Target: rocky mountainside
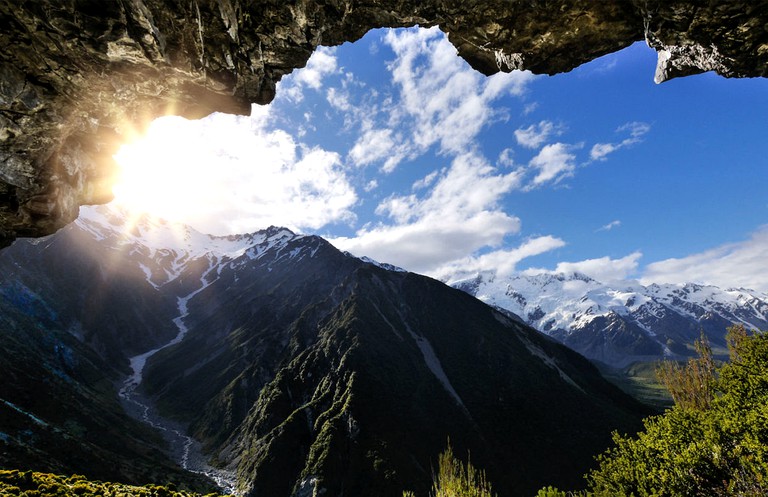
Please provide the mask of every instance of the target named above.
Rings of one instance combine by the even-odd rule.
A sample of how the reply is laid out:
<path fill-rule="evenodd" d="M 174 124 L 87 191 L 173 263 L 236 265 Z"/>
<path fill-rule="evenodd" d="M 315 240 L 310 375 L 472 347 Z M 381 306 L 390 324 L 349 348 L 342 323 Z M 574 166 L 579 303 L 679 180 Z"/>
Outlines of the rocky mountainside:
<path fill-rule="evenodd" d="M 644 0 L 613 2 L 582 0 L 530 1 L 486 0 L 481 3 L 450 0 L 303 0 L 207 1 L 145 0 L 101 2 L 82 0 L 40 0 L 22 2 L 0 1 L 0 167 L 0 247 L 20 236 L 39 236 L 51 233 L 77 217 L 79 205 L 109 201 L 115 168 L 112 156 L 133 132 L 141 132 L 153 118 L 170 113 L 196 118 L 215 111 L 248 114 L 251 104 L 271 102 L 280 77 L 306 64 L 314 48 L 358 40 L 371 28 L 439 25 L 469 64 L 485 74 L 522 69 L 551 74 L 568 71 L 581 64 L 644 39 L 658 54 L 656 82 L 710 70 L 728 77 L 765 77 L 768 73 L 767 27 L 768 9 L 766 1 L 703 2 Z"/>
<path fill-rule="evenodd" d="M 488 273 L 452 284 L 489 304 L 505 309 L 517 315 L 525 322 L 590 358 L 617 367 L 623 367 L 632 362 L 690 356 L 693 352 L 691 345 L 703 332 L 714 347 L 724 348 L 726 328 L 734 324 L 743 324 L 750 328 L 768 329 L 768 295 L 745 289 L 725 289 L 695 284 L 677 285 L 668 284 L 643 286 L 637 283 L 626 283 L 622 285 L 606 285 L 582 274 L 545 274 L 500 278 Z"/>
<path fill-rule="evenodd" d="M 5 292 L 3 303 L 24 315 L 50 315 L 51 327 L 70 345 L 72 363 L 108 361 L 115 367 L 103 397 L 117 403 L 116 373 L 132 379 L 132 386 L 153 399 L 161 413 L 184 425 L 203 445 L 215 464 L 237 471 L 237 491 L 248 496 L 352 495 L 399 496 L 404 488 L 427 492 L 438 453 L 451 441 L 458 455 L 471 451 L 473 464 L 484 467 L 500 492 L 511 495 L 531 494 L 543 485 L 578 486 L 594 455 L 609 444 L 611 430 L 636 430 L 642 408 L 603 379 L 588 360 L 470 296 L 429 278 L 394 270 L 344 254 L 319 237 L 297 235 L 278 227 L 243 236 L 211 237 L 184 227 L 144 219 L 130 220 L 112 210 L 92 210 L 57 235 L 38 241 L 20 241 L 0 254 L 1 288 L 26 288 Z M 34 448 L 38 460 L 57 457 L 21 435 L 55 399 L 43 382 L 39 387 L 45 408 L 4 384 L 0 396 L 22 415 L 15 432 L 0 438 L 3 457 L 20 447 Z M 13 367 L 37 371 L 46 379 L 59 374 L 55 368 L 43 367 L 28 356 Z M 110 440 L 115 427 L 126 436 L 134 436 L 135 424 L 113 420 L 112 430 L 88 432 Z M 81 436 L 64 421 L 49 416 L 44 420 L 72 440 Z M 11 316 L 6 318 L 29 342 L 36 343 L 35 331 Z"/>
<path fill-rule="evenodd" d="M 117 254 L 104 252 L 101 257 L 93 257 L 84 244 L 95 243 L 74 226 L 54 237 L 33 241 L 22 241 L 3 251 L 0 257 L 0 392 L 0 468 L 21 468 L 65 474 L 85 474 L 94 479 L 137 483 L 174 482 L 180 487 L 208 491 L 215 488 L 211 481 L 184 471 L 164 453 L 164 443 L 157 433 L 127 415 L 118 399 L 116 386 L 128 372 L 127 357 L 172 337 L 172 324 L 161 316 L 172 308 L 161 295 L 152 295 L 142 276 L 123 266 Z"/>

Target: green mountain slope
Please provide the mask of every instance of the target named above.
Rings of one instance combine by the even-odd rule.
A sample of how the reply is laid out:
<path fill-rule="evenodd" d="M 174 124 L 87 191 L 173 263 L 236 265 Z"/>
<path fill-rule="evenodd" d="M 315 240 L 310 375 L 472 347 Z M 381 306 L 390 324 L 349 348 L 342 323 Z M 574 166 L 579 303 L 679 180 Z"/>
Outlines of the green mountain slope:
<path fill-rule="evenodd" d="M 433 462 L 449 437 L 459 451 L 469 450 L 499 489 L 510 495 L 533 492 L 544 483 L 578 485 L 592 458 L 609 444 L 611 430 L 631 431 L 639 427 L 641 407 L 605 381 L 588 361 L 530 328 L 513 321 L 468 295 L 423 276 L 387 271 L 345 256 L 317 238 L 313 257 L 293 259 L 288 265 L 266 256 L 229 275 L 225 269 L 199 297 L 186 320 L 191 329 L 185 341 L 154 356 L 146 372 L 146 391 L 156 396 L 165 413 L 189 422 L 220 463 L 239 470 L 240 490 L 249 495 L 296 495 L 324 489 L 330 495 L 398 495 L 404 487 L 425 491 L 430 484 Z"/>

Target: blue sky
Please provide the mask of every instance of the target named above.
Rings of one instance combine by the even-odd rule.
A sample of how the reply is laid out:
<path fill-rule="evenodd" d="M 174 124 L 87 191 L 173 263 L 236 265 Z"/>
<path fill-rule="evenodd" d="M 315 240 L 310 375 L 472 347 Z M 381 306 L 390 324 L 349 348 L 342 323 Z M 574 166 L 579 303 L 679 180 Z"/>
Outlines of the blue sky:
<path fill-rule="evenodd" d="M 253 231 L 273 224 L 322 235 L 343 249 L 449 281 L 490 270 L 501 273 L 579 270 L 604 281 L 630 279 L 658 283 L 692 281 L 768 291 L 768 123 L 768 81 L 763 79 L 726 80 L 711 73 L 653 84 L 656 54 L 642 42 L 553 78 L 518 72 L 485 77 L 470 69 L 438 30 L 374 30 L 356 43 L 317 50 L 306 66 L 281 80 L 275 102 L 265 107 L 255 107 L 251 117 L 215 115 L 197 122 L 167 117 L 154 122 L 147 137 L 124 148 L 118 155 L 127 176 L 116 192 L 119 202 L 217 234 Z"/>

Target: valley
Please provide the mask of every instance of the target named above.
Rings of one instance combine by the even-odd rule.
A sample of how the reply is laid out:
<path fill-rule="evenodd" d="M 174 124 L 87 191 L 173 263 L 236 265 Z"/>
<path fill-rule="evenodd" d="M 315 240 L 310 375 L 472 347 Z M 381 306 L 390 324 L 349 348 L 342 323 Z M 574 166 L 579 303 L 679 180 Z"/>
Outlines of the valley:
<path fill-rule="evenodd" d="M 632 433 L 648 410 L 605 381 L 590 362 L 507 315 L 437 281 L 343 254 L 319 237 L 296 235 L 279 227 L 234 237 L 208 237 L 186 227 L 142 219 L 132 221 L 109 208 L 96 208 L 59 234 L 36 242 L 18 242 L 0 254 L 3 274 L 28 296 L 12 306 L 18 316 L 48 319 L 47 326 L 72 343 L 71 362 L 77 365 L 88 357 L 114 364 L 115 372 L 104 397 L 156 428 L 154 446 L 164 446 L 165 466 L 202 473 L 242 495 L 300 495 L 310 492 L 398 495 L 406 488 L 422 493 L 429 489 L 432 465 L 449 440 L 458 452 L 468 452 L 505 494 L 532 494 L 544 484 L 578 486 L 594 455 L 609 445 L 611 430 Z M 11 434 L 2 440 L 4 455 L 13 447 L 36 447 L 38 460 L 56 460 L 46 447 Z M 20 393 L 8 392 L 2 398 L 42 420 L 46 407 L 29 403 Z M 121 421 L 101 432 L 135 436 L 131 423 Z M 118 463 L 118 480 L 134 482 L 148 475 L 122 473 Z M 78 438 L 63 420 L 56 427 L 69 438 Z M 63 270 L 69 277 L 51 279 Z"/>
<path fill-rule="evenodd" d="M 120 399 L 128 414 L 160 432 L 168 445 L 168 451 L 174 461 L 185 470 L 200 474 L 214 481 L 223 493 L 234 494 L 236 479 L 235 473 L 210 466 L 207 462 L 207 457 L 203 454 L 200 443 L 186 433 L 186 428 L 181 424 L 170 420 L 157 413 L 152 400 L 144 396 L 140 392 L 144 369 L 148 360 L 158 352 L 181 342 L 188 330 L 183 320 L 187 315 L 187 304 L 191 298 L 205 287 L 204 283 L 201 288 L 184 297 L 178 299 L 179 315 L 172 320 L 180 332 L 170 341 L 159 347 L 133 357 L 129 358 L 131 373 L 123 382 L 119 392 Z"/>

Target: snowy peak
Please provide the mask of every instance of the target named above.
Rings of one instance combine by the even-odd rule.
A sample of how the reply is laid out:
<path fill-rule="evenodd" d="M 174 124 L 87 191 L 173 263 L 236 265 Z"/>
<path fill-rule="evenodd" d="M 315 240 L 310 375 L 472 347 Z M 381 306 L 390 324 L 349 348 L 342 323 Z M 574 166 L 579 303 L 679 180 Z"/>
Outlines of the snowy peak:
<path fill-rule="evenodd" d="M 185 224 L 170 222 L 144 214 L 136 216 L 117 206 L 111 204 L 99 206 L 82 207 L 74 226 L 102 248 L 116 250 L 133 257 L 152 285 L 156 287 L 172 282 L 194 261 L 208 260 L 210 270 L 215 265 L 229 264 L 234 268 L 271 255 L 277 260 L 289 260 L 315 256 L 322 245 L 329 243 L 320 237 L 308 235 L 299 235 L 284 227 L 273 226 L 251 233 L 221 236 L 204 234 Z M 352 254 L 344 253 L 348 256 L 390 271 L 407 272 L 402 268 L 389 264 L 376 261 L 368 257 L 357 257 Z"/>
<path fill-rule="evenodd" d="M 291 231 L 284 228 L 271 227 L 265 230 L 243 235 L 219 236 L 204 234 L 184 224 L 170 222 L 144 214 L 135 216 L 116 206 L 108 205 L 81 208 L 79 217 L 75 223 L 77 227 L 91 235 L 95 240 L 105 242 L 113 247 L 132 245 L 138 245 L 152 251 L 169 251 L 184 252 L 191 257 L 196 258 L 208 253 L 221 257 L 235 258 L 243 254 L 250 247 L 272 241 L 295 236 Z"/>
<path fill-rule="evenodd" d="M 375 260 L 371 258 L 366 256 L 362 256 L 362 257 L 357 258 L 364 262 L 389 271 L 400 272 L 407 272 L 406 270 L 400 267 L 387 263 L 382 263 Z M 347 255 L 353 257 L 357 257 L 353 255 L 348 252 L 343 252 Z"/>
<path fill-rule="evenodd" d="M 155 288 L 171 283 L 190 270 L 197 272 L 203 271 L 204 277 L 219 274 L 225 265 L 235 267 L 271 254 L 278 258 L 294 258 L 307 251 L 317 251 L 318 244 L 316 238 L 296 234 L 285 228 L 272 226 L 266 229 L 246 234 L 219 236 L 204 234 L 184 224 L 170 222 L 147 215 L 134 216 L 114 205 L 82 208 L 73 229 L 81 231 L 85 237 L 100 248 L 120 252 L 121 263 L 135 266 L 143 272 L 147 281 Z M 289 252 L 283 251 L 290 244 L 294 245 Z"/>
<path fill-rule="evenodd" d="M 529 324 L 561 341 L 591 358 L 614 364 L 623 364 L 632 360 L 689 354 L 690 345 L 703 330 L 714 344 L 724 345 L 725 328 L 733 324 L 742 324 L 753 329 L 768 329 L 768 295 L 745 289 L 721 289 L 715 286 L 690 283 L 682 285 L 668 284 L 641 285 L 635 282 L 607 285 L 580 273 L 522 275 L 500 278 L 492 273 L 483 273 L 472 278 L 456 281 L 452 285 L 490 304 L 507 310 L 519 316 Z"/>

